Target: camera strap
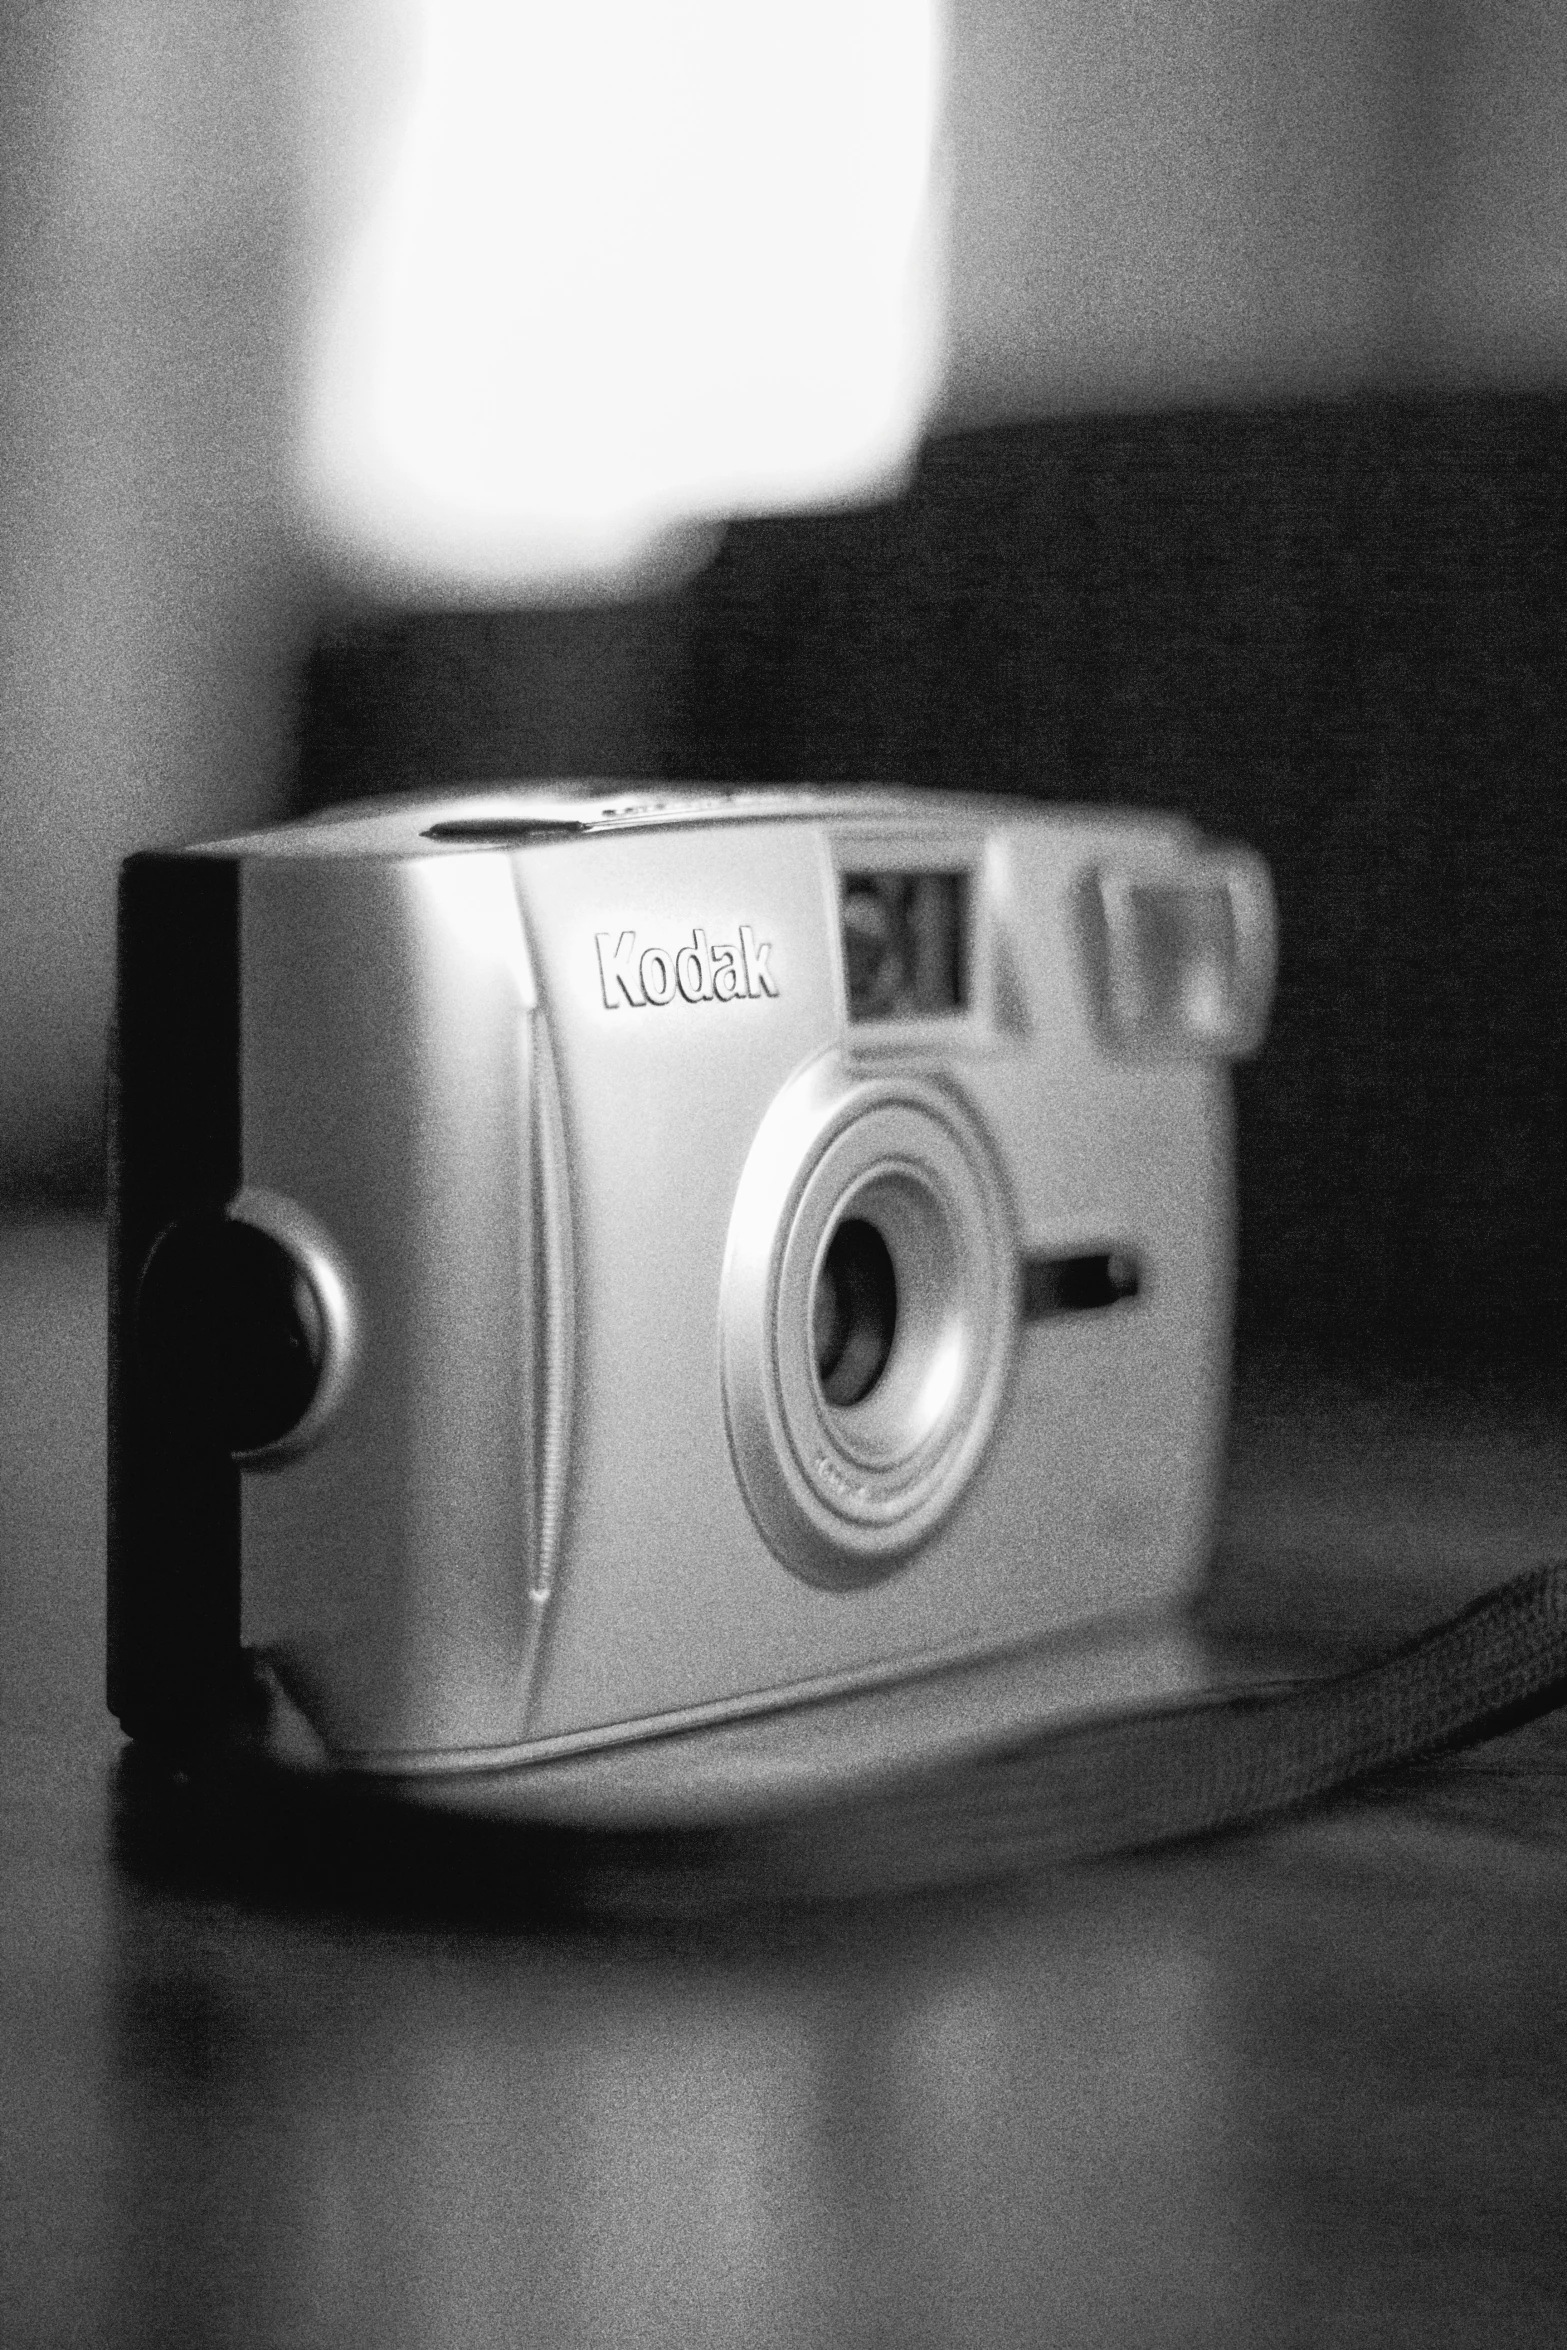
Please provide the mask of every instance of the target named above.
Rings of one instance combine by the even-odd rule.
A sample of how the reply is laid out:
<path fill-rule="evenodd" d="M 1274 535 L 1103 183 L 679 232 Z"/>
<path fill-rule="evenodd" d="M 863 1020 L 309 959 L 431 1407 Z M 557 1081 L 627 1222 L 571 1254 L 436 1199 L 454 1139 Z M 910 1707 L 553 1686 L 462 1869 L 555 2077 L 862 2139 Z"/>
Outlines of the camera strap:
<path fill-rule="evenodd" d="M 1523 1574 L 1373 1663 L 1319 1680 L 1224 1695 L 1142 1714 L 1067 1726 L 971 1759 L 838 1815 L 778 1831 L 766 1866 L 825 1892 L 864 1884 L 867 1861 L 882 1888 L 1028 1874 L 1062 1863 L 1144 1850 L 1268 1821 L 1401 1766 L 1477 1742 L 1557 1705 L 1567 1693 L 1567 1563 Z"/>
<path fill-rule="evenodd" d="M 1206 1695 L 1012 1733 L 955 1755 L 858 1772 L 843 1768 L 842 1705 L 834 1700 L 768 1718 L 675 1732 L 642 1748 L 657 1764 L 649 1780 L 626 1749 L 618 1782 L 597 1756 L 477 1774 L 394 1781 L 284 1767 L 241 1739 L 202 1804 L 204 1858 L 228 1872 L 265 1853 L 297 1884 L 301 1868 L 329 1895 L 435 1902 L 442 1910 L 653 1917 L 896 1895 L 1031 1878 L 1056 1867 L 1138 1852 L 1271 1821 L 1394 1769 L 1478 1741 L 1550 1709 L 1567 1696 L 1567 1562 L 1526 1572 L 1374 1662 L 1326 1677 Z M 646 1791 L 707 1787 L 706 1803 L 659 1804 Z M 757 1755 L 792 1758 L 797 1775 L 758 1780 Z"/>
<path fill-rule="evenodd" d="M 1027 1877 L 1060 1865 L 1137 1852 L 1273 1820 L 1375 1776 L 1489 1737 L 1553 1707 L 1567 1695 L 1567 1562 L 1526 1572 L 1371 1664 L 1320 1679 L 1222 1695 L 1134 1714 L 1055 1727 L 861 1793 L 729 1828 L 713 1825 L 676 1834 L 618 1834 L 561 1845 L 551 1856 L 573 1905 L 641 1908 L 889 1894 Z"/>

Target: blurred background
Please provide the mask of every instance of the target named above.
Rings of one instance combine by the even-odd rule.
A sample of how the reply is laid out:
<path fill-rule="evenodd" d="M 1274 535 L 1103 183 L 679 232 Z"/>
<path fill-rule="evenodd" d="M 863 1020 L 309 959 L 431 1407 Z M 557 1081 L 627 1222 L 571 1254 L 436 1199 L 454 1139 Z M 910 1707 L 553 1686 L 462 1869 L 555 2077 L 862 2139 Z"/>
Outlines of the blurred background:
<path fill-rule="evenodd" d="M 0 284 L 6 325 L 0 472 L 0 1195 L 14 1203 L 99 1201 L 114 872 L 125 853 L 360 794 L 500 774 L 879 779 L 1176 807 L 1268 854 L 1280 889 L 1285 965 L 1272 1040 L 1241 1081 L 1243 1340 L 1348 1355 L 1499 1363 L 1555 1350 L 1564 1306 L 1564 844 L 1557 811 L 1567 719 L 1567 14 L 1543 0 L 1187 0 L 834 1 L 739 13 L 712 0 L 588 0 L 572 11 L 465 0 L 279 0 L 231 14 L 184 0 L 35 0 L 0 19 Z"/>

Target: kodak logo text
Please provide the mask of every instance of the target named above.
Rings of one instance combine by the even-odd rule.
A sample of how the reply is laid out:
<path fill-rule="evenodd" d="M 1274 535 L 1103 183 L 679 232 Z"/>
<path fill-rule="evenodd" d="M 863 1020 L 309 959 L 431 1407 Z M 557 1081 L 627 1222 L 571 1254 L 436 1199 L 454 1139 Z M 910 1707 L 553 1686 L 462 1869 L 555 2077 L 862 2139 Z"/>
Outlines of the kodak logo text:
<path fill-rule="evenodd" d="M 739 926 L 738 943 L 710 942 L 704 929 L 694 928 L 688 941 L 674 948 L 657 945 L 639 946 L 635 931 L 595 934 L 605 1008 L 663 1006 L 678 996 L 690 1003 L 778 996 L 778 986 L 770 968 L 771 941 L 759 941 L 750 925 Z"/>

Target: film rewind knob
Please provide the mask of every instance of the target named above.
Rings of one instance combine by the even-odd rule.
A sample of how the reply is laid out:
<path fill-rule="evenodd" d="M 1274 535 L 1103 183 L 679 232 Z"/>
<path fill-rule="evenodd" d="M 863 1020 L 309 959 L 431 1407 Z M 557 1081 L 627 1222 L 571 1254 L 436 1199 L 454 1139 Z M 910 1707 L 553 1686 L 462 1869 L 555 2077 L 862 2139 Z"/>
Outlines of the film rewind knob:
<path fill-rule="evenodd" d="M 299 1429 L 317 1396 L 328 1356 L 328 1322 L 319 1293 L 300 1257 L 282 1241 L 251 1223 L 218 1214 L 178 1220 L 162 1234 L 149 1255 L 136 1295 L 136 1340 L 141 1367 L 160 1408 L 199 1442 L 210 1442 L 233 1454 L 255 1453 L 279 1444 Z"/>

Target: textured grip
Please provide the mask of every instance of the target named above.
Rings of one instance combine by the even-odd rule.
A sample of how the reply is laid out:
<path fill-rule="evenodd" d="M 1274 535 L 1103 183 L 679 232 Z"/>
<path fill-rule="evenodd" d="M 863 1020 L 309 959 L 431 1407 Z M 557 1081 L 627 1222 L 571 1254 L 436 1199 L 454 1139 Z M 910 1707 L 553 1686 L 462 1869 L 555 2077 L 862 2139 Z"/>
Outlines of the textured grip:
<path fill-rule="evenodd" d="M 239 920 L 237 868 L 230 859 L 149 853 L 128 860 L 121 877 L 112 1132 L 109 1325 L 108 1700 L 128 1732 L 177 1749 L 220 1739 L 240 1672 L 239 1472 L 220 1433 L 164 1408 L 137 1339 L 137 1301 L 144 1268 L 161 1234 L 188 1220 L 214 1227 L 240 1183 Z"/>
<path fill-rule="evenodd" d="M 575 1375 L 573 1260 L 569 1175 L 562 1109 L 546 1023 L 534 1015 L 533 1172 L 538 1223 L 539 1311 L 535 1344 L 541 1367 L 535 1541 L 531 1596 L 546 1601 L 553 1587 L 563 1521 Z"/>

